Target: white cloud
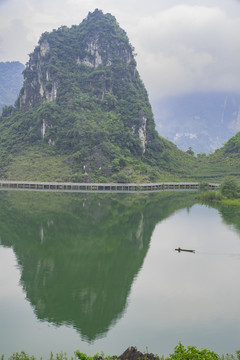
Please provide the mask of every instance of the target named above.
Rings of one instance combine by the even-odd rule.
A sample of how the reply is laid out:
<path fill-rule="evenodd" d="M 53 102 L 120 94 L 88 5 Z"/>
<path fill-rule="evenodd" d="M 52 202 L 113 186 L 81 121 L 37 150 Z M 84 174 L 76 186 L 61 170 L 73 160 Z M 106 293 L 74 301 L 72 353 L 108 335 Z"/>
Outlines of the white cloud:
<path fill-rule="evenodd" d="M 152 99 L 156 99 L 160 96 L 197 91 L 240 91 L 240 44 L 239 40 L 240 28 L 240 0 L 195 0 L 193 5 L 193 0 L 151 0 L 147 2 L 136 0 L 126 0 L 116 3 L 111 0 L 41 0 L 20 0 L 9 0 L 5 1 L 0 0 L 1 11 L 0 16 L 0 61 L 19 60 L 25 63 L 28 59 L 27 54 L 33 51 L 42 32 L 49 31 L 62 25 L 70 26 L 74 24 L 79 24 L 89 11 L 93 11 L 97 7 L 105 12 L 110 12 L 116 17 L 121 27 L 127 31 L 131 42 L 138 54 L 137 61 L 140 74 Z"/>
<path fill-rule="evenodd" d="M 197 6 L 179 5 L 161 12 L 149 17 L 140 18 L 135 34 L 133 28 L 131 34 L 135 41 L 137 52 L 139 53 L 138 60 L 140 71 L 153 97 L 164 95 L 195 91 L 218 91 L 225 90 L 240 91 L 240 46 L 237 33 L 240 34 L 240 10 L 237 18 L 231 17 L 221 9 Z"/>
<path fill-rule="evenodd" d="M 197 139 L 197 137 L 198 137 L 196 133 L 176 133 L 174 138 L 174 142 L 177 142 L 180 138 L 184 137 L 188 137 L 190 139 Z"/>

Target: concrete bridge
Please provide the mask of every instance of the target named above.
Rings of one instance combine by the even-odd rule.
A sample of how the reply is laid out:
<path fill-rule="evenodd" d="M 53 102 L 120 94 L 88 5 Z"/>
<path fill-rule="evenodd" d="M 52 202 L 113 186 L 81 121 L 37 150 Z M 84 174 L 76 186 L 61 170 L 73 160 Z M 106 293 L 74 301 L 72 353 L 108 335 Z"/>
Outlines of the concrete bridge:
<path fill-rule="evenodd" d="M 170 182 L 148 183 L 144 183 L 140 184 L 136 183 L 87 183 L 53 182 L 46 182 L 24 181 L 16 181 L 0 180 L 0 190 L 18 190 L 45 190 L 50 191 L 93 192 L 144 192 L 148 191 L 148 192 L 164 190 L 196 190 L 200 188 L 200 183 L 196 182 Z M 218 188 L 220 184 L 214 183 L 208 183 L 207 188 L 210 190 L 214 190 Z"/>

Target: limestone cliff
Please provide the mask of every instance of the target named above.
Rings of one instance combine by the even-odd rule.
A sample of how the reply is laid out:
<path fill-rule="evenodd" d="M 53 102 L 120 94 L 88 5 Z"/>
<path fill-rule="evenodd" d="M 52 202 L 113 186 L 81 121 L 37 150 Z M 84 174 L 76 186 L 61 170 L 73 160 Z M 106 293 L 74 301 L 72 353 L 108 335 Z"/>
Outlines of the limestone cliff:
<path fill-rule="evenodd" d="M 35 49 L 34 53 L 30 54 L 29 63 L 28 61 L 27 66 L 24 72 L 24 84 L 19 97 L 19 108 L 24 110 L 33 106 L 38 105 L 45 101 L 52 101 L 56 100 L 57 94 L 57 80 L 52 77 L 46 65 L 47 60 L 47 56 L 50 50 L 49 44 L 47 40 L 42 40 L 44 41 L 40 41 L 39 46 Z"/>
<path fill-rule="evenodd" d="M 96 10 L 85 18 L 80 25 L 75 25 L 70 28 L 63 26 L 49 33 L 43 33 L 38 44 L 30 56 L 24 72 L 24 83 L 14 108 L 5 111 L 0 120 L 0 145 L 7 149 L 4 144 L 8 143 L 10 152 L 19 151 L 19 147 L 38 146 L 48 152 L 67 155 L 73 170 L 75 180 L 90 180 L 114 176 L 120 181 L 126 181 L 126 177 L 119 176 L 125 168 L 135 166 L 136 170 L 143 169 L 142 173 L 146 172 L 146 166 L 152 166 L 175 170 L 181 166 L 177 159 L 180 154 L 174 145 L 159 137 L 156 131 L 152 111 L 147 92 L 137 70 L 134 51 L 124 30 L 120 28 L 115 18 L 110 14 L 103 14 L 101 10 Z"/>
<path fill-rule="evenodd" d="M 101 11 L 97 10 L 88 16 L 79 27 L 74 26 L 69 29 L 63 26 L 49 34 L 44 32 L 38 45 L 30 56 L 24 72 L 24 84 L 17 103 L 19 109 L 24 111 L 48 101 L 65 102 L 67 97 L 71 103 L 78 93 L 78 97 L 90 92 L 97 97 L 97 101 L 106 107 L 111 102 L 126 101 L 128 107 L 140 100 L 136 107 L 135 114 L 130 114 L 125 125 L 130 129 L 133 136 L 139 139 L 143 154 L 146 150 L 147 138 L 147 121 L 153 122 L 146 91 L 140 80 L 137 70 L 132 47 L 129 42 L 125 32 L 118 25 L 115 19 L 110 14 L 104 15 Z M 42 119 L 41 133 L 43 140 L 47 129 L 51 126 L 46 119 Z M 68 72 L 73 79 L 72 84 L 67 84 L 68 91 L 66 95 L 66 76 Z M 150 114 L 149 119 L 144 109 L 147 105 Z M 55 140 L 50 139 L 50 144 L 55 144 Z M 132 99 L 124 98 L 132 95 Z M 63 98 L 63 91 L 66 96 Z M 118 87 L 122 87 L 121 92 Z"/>

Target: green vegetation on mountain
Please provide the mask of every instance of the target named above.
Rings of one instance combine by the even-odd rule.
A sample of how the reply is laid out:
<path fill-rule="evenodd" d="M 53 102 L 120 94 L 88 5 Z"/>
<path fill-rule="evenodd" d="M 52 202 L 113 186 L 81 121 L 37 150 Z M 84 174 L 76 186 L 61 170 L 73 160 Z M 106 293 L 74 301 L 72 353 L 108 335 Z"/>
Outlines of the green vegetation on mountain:
<path fill-rule="evenodd" d="M 57 180 L 88 181 L 155 181 L 159 179 L 173 179 L 188 175 L 194 160 L 187 154 L 181 151 L 172 143 L 160 137 L 156 131 L 152 112 L 147 93 L 138 73 L 133 49 L 124 30 L 120 28 L 114 17 L 99 10 L 94 10 L 79 26 L 75 25 L 70 28 L 63 26 L 53 32 L 42 34 L 38 45 L 30 56 L 24 72 L 24 83 L 14 107 L 4 108 L 0 121 L 0 176 L 12 179 Z M 57 155 L 58 170 L 54 166 Z"/>
<path fill-rule="evenodd" d="M 79 25 L 75 25 L 70 28 L 63 26 L 49 33 L 43 33 L 24 70 L 24 83 L 14 106 L 5 106 L 0 117 L 0 177 L 12 180 L 99 182 L 141 182 L 190 180 L 222 182 L 223 178 L 227 176 L 240 177 L 240 133 L 229 140 L 224 147 L 207 156 L 203 153 L 195 156 L 191 148 L 186 152 L 179 150 L 174 144 L 159 136 L 156 130 L 151 107 L 146 90 L 137 70 L 134 51 L 124 30 L 121 29 L 113 16 L 96 9 Z"/>
<path fill-rule="evenodd" d="M 15 61 L 16 62 L 0 62 L 0 112 L 4 106 L 14 104 L 21 88 L 23 83 L 23 77 L 22 73 L 24 69 L 24 65 L 19 62 Z"/>
<path fill-rule="evenodd" d="M 203 181 L 221 182 L 227 177 L 234 177 L 240 181 L 240 131 L 236 135 L 229 139 L 227 143 L 221 148 L 215 151 L 214 153 L 207 156 L 202 156 L 198 157 L 193 171 L 192 172 L 192 178 L 196 180 Z"/>

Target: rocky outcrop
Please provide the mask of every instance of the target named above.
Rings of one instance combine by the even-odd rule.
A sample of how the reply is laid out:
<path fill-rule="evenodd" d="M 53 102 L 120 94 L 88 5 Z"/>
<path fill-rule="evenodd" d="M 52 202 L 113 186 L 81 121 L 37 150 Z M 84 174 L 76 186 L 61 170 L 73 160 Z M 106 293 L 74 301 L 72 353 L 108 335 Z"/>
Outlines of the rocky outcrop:
<path fill-rule="evenodd" d="M 151 353 L 145 352 L 147 353 L 143 353 L 137 350 L 138 349 L 134 346 L 130 346 L 119 356 L 115 355 L 111 356 L 111 359 L 120 360 L 159 360 L 159 358 L 158 356 Z M 96 360 L 103 360 L 107 359 L 105 357 L 100 355 L 100 356 L 97 357 Z"/>
<path fill-rule="evenodd" d="M 142 151 L 144 154 L 146 150 L 147 138 L 147 127 L 146 129 L 147 123 L 147 118 L 144 112 L 145 111 L 140 111 L 139 114 L 139 121 L 137 125 L 134 124 L 132 127 L 132 131 L 133 135 L 135 135 L 139 137 L 141 143 Z"/>
<path fill-rule="evenodd" d="M 40 42 L 38 47 L 36 47 L 34 52 L 30 56 L 29 61 L 26 65 L 26 68 L 24 72 L 24 82 L 22 90 L 21 90 L 18 102 L 19 108 L 24 110 L 47 101 L 52 101 L 56 100 L 57 96 L 58 85 L 58 81 L 53 77 L 48 69 L 48 55 L 50 51 L 50 43 L 45 39 Z"/>
<path fill-rule="evenodd" d="M 124 353 L 118 357 L 117 358 L 117 359 L 122 360 L 157 360 L 158 358 L 158 357 L 151 353 L 143 353 L 137 350 L 137 348 L 133 346 L 130 347 L 124 351 Z"/>
<path fill-rule="evenodd" d="M 141 143 L 143 149 L 143 153 L 145 152 L 146 148 L 146 142 L 147 144 L 146 137 L 146 130 L 147 118 L 143 111 L 141 111 L 139 115 L 140 119 L 140 125 L 138 131 L 138 133 Z"/>
<path fill-rule="evenodd" d="M 112 65 L 113 61 L 117 58 L 121 59 L 124 65 L 128 66 L 134 59 L 132 52 L 128 49 L 119 41 L 115 40 L 114 44 L 103 44 L 101 38 L 98 34 L 88 41 L 86 46 L 85 51 L 87 55 L 81 60 L 78 56 L 75 62 L 79 65 L 83 64 L 92 68 L 96 68 L 100 65 L 106 66 L 108 67 Z"/>
<path fill-rule="evenodd" d="M 45 119 L 42 120 L 41 131 L 41 137 L 44 142 L 44 140 L 46 132 L 50 127 L 51 130 L 52 126 L 52 125 L 48 123 Z M 55 140 L 53 140 L 50 136 L 47 141 L 49 145 L 54 146 L 55 144 Z"/>

